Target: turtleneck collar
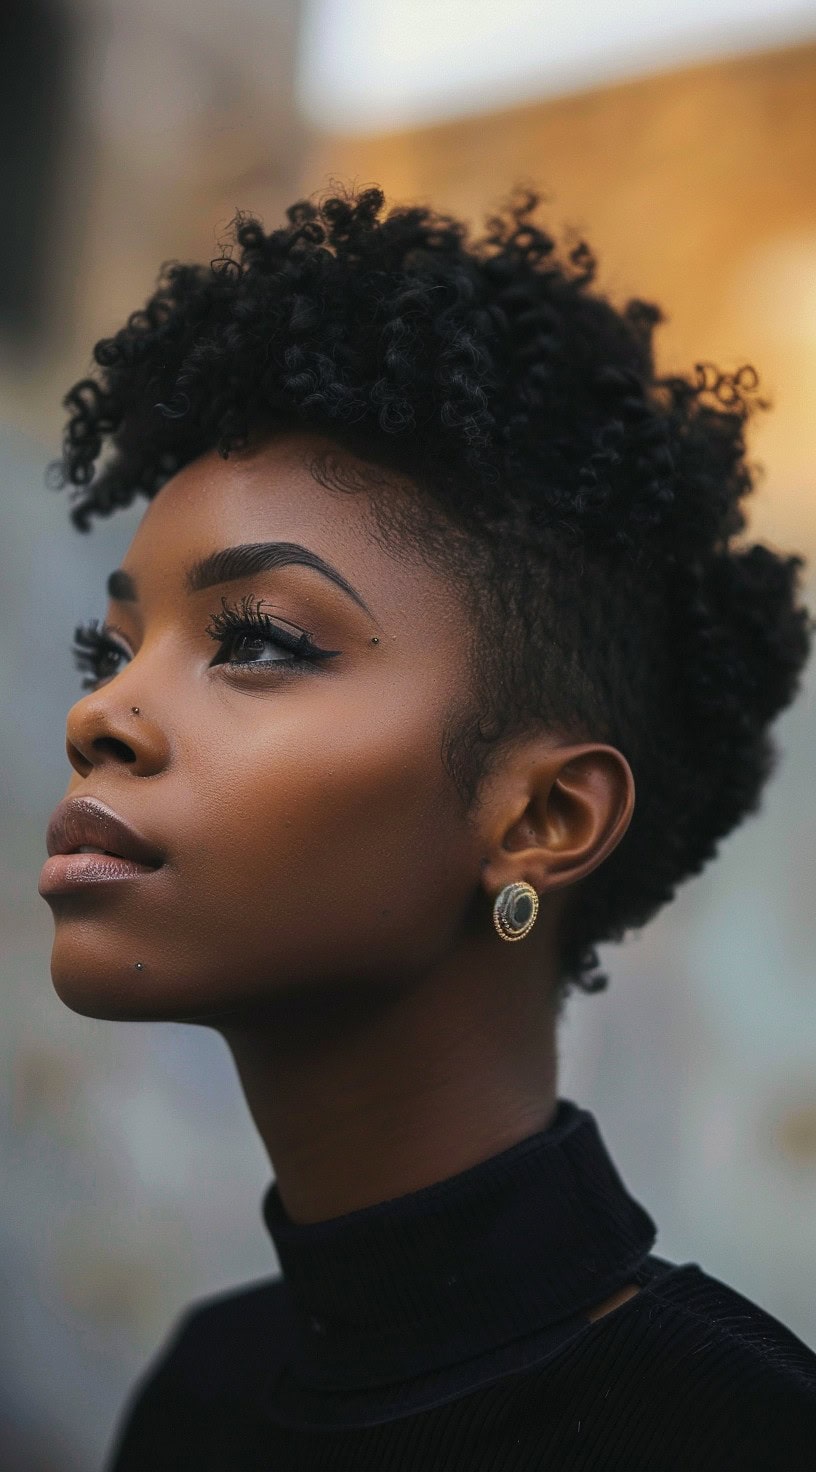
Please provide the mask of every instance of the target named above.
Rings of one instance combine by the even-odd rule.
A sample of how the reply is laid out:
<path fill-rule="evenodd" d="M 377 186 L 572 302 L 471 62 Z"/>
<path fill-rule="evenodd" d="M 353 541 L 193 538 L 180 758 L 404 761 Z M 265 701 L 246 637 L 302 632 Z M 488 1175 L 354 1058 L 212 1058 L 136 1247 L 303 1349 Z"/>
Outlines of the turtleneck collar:
<path fill-rule="evenodd" d="M 544 1330 L 543 1344 L 558 1341 L 559 1326 L 586 1325 L 586 1311 L 620 1288 L 648 1255 L 658 1231 L 650 1216 L 628 1193 L 602 1141 L 594 1116 L 568 1099 L 560 1099 L 550 1125 L 472 1167 L 422 1189 L 321 1222 L 300 1224 L 289 1219 L 274 1180 L 263 1197 L 262 1216 L 274 1243 L 287 1290 L 295 1349 L 290 1372 L 294 1384 L 307 1394 L 361 1392 L 492 1355 Z"/>

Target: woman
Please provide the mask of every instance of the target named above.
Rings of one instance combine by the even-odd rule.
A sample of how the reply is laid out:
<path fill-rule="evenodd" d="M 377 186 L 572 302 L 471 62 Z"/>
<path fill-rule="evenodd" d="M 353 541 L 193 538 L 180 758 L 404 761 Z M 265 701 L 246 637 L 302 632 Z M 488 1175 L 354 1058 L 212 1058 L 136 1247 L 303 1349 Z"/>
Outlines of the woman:
<path fill-rule="evenodd" d="M 534 222 L 535 197 L 519 197 L 473 241 L 459 222 L 421 208 L 386 211 L 380 191 L 292 207 L 285 226 L 267 235 L 252 217 L 237 220 L 237 250 L 206 267 L 171 265 L 145 308 L 94 350 L 98 373 L 72 388 L 61 481 L 74 483 L 72 521 L 81 530 L 141 494 L 149 503 L 124 561 L 108 580 L 109 621 L 77 629 L 75 651 L 88 691 L 68 713 L 69 792 L 52 819 L 40 889 L 54 912 L 53 982 L 68 1007 L 96 1018 L 189 1021 L 217 1029 L 227 1042 L 275 1174 L 262 1206 L 283 1274 L 191 1306 L 134 1392 L 110 1456 L 113 1472 L 170 1469 L 675 1469 L 810 1468 L 816 1430 L 816 1356 L 781 1323 L 698 1267 L 655 1256 L 656 1224 L 624 1187 L 590 1112 L 557 1095 L 556 1026 L 569 990 L 606 987 L 595 947 L 643 925 L 753 809 L 776 758 L 768 726 L 795 695 L 814 626 L 796 598 L 802 559 L 734 540 L 745 526 L 744 424 L 756 400 L 754 371 L 657 378 L 651 350 L 659 309 L 637 300 L 617 311 L 593 290 L 595 259 L 584 244 L 564 255 Z"/>

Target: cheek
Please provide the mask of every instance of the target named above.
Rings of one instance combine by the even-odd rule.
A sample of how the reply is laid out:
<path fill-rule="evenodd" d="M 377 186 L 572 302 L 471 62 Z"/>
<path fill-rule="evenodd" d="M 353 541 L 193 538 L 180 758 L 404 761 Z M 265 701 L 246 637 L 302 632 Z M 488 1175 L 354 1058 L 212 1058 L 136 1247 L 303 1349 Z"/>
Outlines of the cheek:
<path fill-rule="evenodd" d="M 330 718 L 315 700 L 311 714 L 305 700 L 288 719 L 247 721 L 217 761 L 202 757 L 209 777 L 198 810 L 206 819 L 206 830 L 197 832 L 179 862 L 196 934 L 217 935 L 220 952 L 241 957 L 245 966 L 277 964 L 289 972 L 330 973 L 340 961 L 356 970 L 392 966 L 397 952 L 411 968 L 422 964 L 425 946 L 435 945 L 454 922 L 477 871 L 471 875 L 465 823 L 440 752 L 443 712 L 418 703 L 415 691 L 371 705 L 358 700 L 333 703 Z"/>

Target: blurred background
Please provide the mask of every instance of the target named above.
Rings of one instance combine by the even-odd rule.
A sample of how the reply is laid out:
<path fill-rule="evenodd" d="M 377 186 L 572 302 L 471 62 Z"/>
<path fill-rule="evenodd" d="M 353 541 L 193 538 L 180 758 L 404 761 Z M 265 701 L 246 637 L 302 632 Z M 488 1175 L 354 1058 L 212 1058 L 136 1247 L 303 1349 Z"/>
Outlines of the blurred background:
<path fill-rule="evenodd" d="M 682 372 L 707 359 L 729 370 L 752 361 L 776 407 L 753 425 L 752 455 L 765 469 L 750 506 L 750 533 L 784 551 L 816 555 L 816 7 L 789 0 L 408 0 L 6 0 L 0 19 L 0 463 L 4 484 L 0 554 L 0 729 L 4 750 L 0 866 L 3 1026 L 0 1032 L 0 1462 L 5 1472 L 77 1472 L 100 1467 L 131 1385 L 190 1299 L 277 1271 L 259 1209 L 270 1171 L 220 1037 L 183 1025 L 119 1025 L 76 1017 L 55 998 L 48 973 L 53 921 L 36 890 L 48 817 L 68 782 L 64 718 L 81 689 L 67 649 L 77 621 L 104 614 L 104 578 L 123 556 L 145 503 L 81 535 L 69 527 L 67 494 L 45 489 L 45 466 L 59 452 L 63 392 L 89 369 L 91 346 L 145 300 L 162 260 L 211 258 L 237 207 L 258 212 L 270 228 L 294 199 L 339 181 L 381 184 L 393 202 L 426 201 L 477 222 L 519 181 L 545 190 L 547 226 L 585 235 L 600 256 L 600 287 L 619 303 L 631 294 L 659 301 L 671 319 L 659 331 L 659 367 Z M 816 1350 L 816 1029 L 814 847 L 816 843 L 816 677 L 809 671 L 802 695 L 775 727 L 781 758 L 760 812 L 726 841 L 717 860 L 636 938 L 600 953 L 612 976 L 608 994 L 572 997 L 562 1029 L 560 1093 L 593 1109 L 626 1183 L 657 1220 L 661 1255 L 700 1264 L 773 1313 Z M 816 572 L 809 570 L 805 596 L 816 611 Z"/>

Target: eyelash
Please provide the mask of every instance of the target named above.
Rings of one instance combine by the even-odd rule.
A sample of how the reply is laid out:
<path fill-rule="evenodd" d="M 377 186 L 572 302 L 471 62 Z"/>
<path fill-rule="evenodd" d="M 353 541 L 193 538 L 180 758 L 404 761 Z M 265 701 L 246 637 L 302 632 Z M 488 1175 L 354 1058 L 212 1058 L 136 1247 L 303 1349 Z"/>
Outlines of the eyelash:
<path fill-rule="evenodd" d="M 224 661 L 234 668 L 268 670 L 272 667 L 286 669 L 288 673 L 300 672 L 308 665 L 335 655 L 341 651 L 319 649 L 305 631 L 295 635 L 274 623 L 267 614 L 260 612 L 261 602 L 254 606 L 254 594 L 243 597 L 239 608 L 221 597 L 222 611 L 213 614 L 204 632 L 222 646 L 232 643 L 240 635 L 271 641 L 292 652 L 291 658 L 283 660 L 263 660 L 253 663 L 237 660 Z M 88 672 L 82 682 L 82 689 L 91 689 L 102 680 L 119 672 L 105 668 L 105 660 L 127 653 L 110 635 L 122 632 L 114 626 L 94 619 L 76 628 L 71 650 L 77 669 Z"/>

